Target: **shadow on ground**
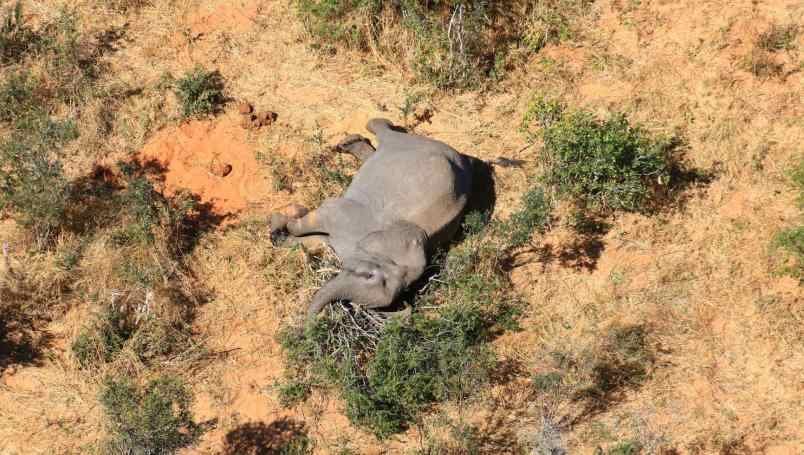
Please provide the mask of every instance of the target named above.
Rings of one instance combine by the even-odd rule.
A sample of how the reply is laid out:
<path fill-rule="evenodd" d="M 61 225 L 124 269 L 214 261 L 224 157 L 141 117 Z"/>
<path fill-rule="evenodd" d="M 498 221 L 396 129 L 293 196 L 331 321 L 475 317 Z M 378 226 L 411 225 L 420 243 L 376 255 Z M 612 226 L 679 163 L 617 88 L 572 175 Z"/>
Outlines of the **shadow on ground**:
<path fill-rule="evenodd" d="M 304 424 L 295 420 L 287 418 L 281 418 L 269 424 L 261 422 L 252 422 L 241 425 L 229 432 L 224 439 L 224 448 L 220 455 L 277 455 L 289 453 L 298 454 L 308 453 L 310 444 Z"/>

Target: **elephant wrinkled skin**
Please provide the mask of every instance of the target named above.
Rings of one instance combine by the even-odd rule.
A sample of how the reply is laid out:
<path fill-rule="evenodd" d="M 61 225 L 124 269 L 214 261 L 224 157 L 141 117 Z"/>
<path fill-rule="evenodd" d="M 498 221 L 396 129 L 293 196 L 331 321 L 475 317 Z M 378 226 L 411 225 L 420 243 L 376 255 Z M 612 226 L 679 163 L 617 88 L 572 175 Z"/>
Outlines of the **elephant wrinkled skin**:
<path fill-rule="evenodd" d="M 298 206 L 289 212 L 271 214 L 271 238 L 275 243 L 292 244 L 300 243 L 308 247 L 325 245 L 331 247 L 342 262 L 342 271 L 316 293 L 309 308 L 309 316 L 314 318 L 330 301 L 347 300 L 367 308 L 379 308 L 391 305 L 402 291 L 422 275 L 429 255 L 453 236 L 466 206 L 472 186 L 472 160 L 442 142 L 400 131 L 386 119 L 372 119 L 366 128 L 377 136 L 378 145 L 375 151 L 367 139 L 352 134 L 335 147 L 339 151 L 351 153 L 363 162 L 361 167 L 342 197 L 326 200 L 318 209 L 311 211 Z"/>

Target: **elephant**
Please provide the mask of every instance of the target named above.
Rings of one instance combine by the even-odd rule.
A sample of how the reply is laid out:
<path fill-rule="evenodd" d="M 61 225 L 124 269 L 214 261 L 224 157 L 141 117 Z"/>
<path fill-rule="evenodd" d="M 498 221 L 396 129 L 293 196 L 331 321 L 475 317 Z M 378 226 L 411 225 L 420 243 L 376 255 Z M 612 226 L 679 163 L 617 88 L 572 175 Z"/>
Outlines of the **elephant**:
<path fill-rule="evenodd" d="M 361 161 L 361 166 L 342 196 L 324 201 L 318 209 L 311 211 L 296 204 L 286 211 L 273 213 L 270 220 L 271 240 L 276 245 L 300 244 L 312 248 L 323 246 L 331 248 L 341 261 L 341 271 L 316 292 L 309 307 L 308 319 L 312 319 L 331 302 L 345 300 L 368 309 L 384 308 L 394 304 L 401 292 L 422 276 L 432 254 L 452 238 L 457 231 L 472 189 L 472 157 L 462 154 L 440 141 L 409 133 L 395 126 L 387 119 L 376 118 L 369 121 L 366 128 L 378 138 L 376 150 L 368 139 L 358 135 L 350 135 L 333 148 L 337 151 L 351 154 Z"/>

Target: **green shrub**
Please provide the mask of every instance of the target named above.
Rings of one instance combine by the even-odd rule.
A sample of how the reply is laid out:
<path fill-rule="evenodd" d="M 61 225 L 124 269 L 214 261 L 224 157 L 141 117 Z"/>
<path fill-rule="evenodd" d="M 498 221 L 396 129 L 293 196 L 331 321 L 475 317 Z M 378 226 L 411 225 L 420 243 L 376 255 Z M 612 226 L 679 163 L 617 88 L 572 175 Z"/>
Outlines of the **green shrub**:
<path fill-rule="evenodd" d="M 782 272 L 804 280 L 804 226 L 796 226 L 777 233 L 773 241 L 773 247 L 783 250 L 792 257 L 794 263 L 782 269 Z"/>
<path fill-rule="evenodd" d="M 151 364 L 160 359 L 164 359 L 189 350 L 192 346 L 190 326 L 177 322 L 169 322 L 150 313 L 139 320 L 111 306 L 106 308 L 90 321 L 81 331 L 72 344 L 71 349 L 81 368 L 89 368 L 115 360 L 119 352 L 127 347 L 143 364 Z"/>
<path fill-rule="evenodd" d="M 106 453 L 158 454 L 171 454 L 195 442 L 202 431 L 193 420 L 190 409 L 192 398 L 190 393 L 179 379 L 170 377 L 160 377 L 150 381 L 143 387 L 139 387 L 126 378 L 108 378 L 104 383 L 100 399 L 109 420 L 110 439 L 106 448 Z"/>
<path fill-rule="evenodd" d="M 624 441 L 626 442 L 621 442 L 610 448 L 606 451 L 606 455 L 637 455 L 641 453 L 642 447 L 638 442 L 634 441 Z"/>
<path fill-rule="evenodd" d="M 25 22 L 23 17 L 22 2 L 18 0 L 13 7 L 5 11 L 0 11 L 3 15 L 0 19 L 0 65 L 4 65 L 16 62 L 22 59 L 29 51 L 37 49 L 40 43 L 40 38 Z"/>
<path fill-rule="evenodd" d="M 225 102 L 225 97 L 223 93 L 223 81 L 219 71 L 207 71 L 200 67 L 196 67 L 176 82 L 175 93 L 179 100 L 181 107 L 181 113 L 184 118 L 201 117 L 219 112 Z"/>
<path fill-rule="evenodd" d="M 593 0 L 548 0 L 544 1 L 534 2 L 531 13 L 527 16 L 527 24 L 523 37 L 524 42 L 531 51 L 537 52 L 549 44 L 555 44 L 572 38 L 577 32 L 577 20 L 586 15 L 591 7 Z"/>
<path fill-rule="evenodd" d="M 346 413 L 352 422 L 383 438 L 403 430 L 425 410 L 438 402 L 465 397 L 477 390 L 488 377 L 496 361 L 488 342 L 502 330 L 514 328 L 519 303 L 510 292 L 501 265 L 504 253 L 500 251 L 499 232 L 490 223 L 483 227 L 484 215 L 470 214 L 465 226 L 463 242 L 438 259 L 441 269 L 437 283 L 416 298 L 414 308 L 428 308 L 414 311 L 409 317 L 385 319 L 367 311 L 334 303 L 315 322 L 304 327 L 285 328 L 280 336 L 291 376 L 305 383 L 336 387 L 346 404 Z"/>
<path fill-rule="evenodd" d="M 280 403 L 282 406 L 287 408 L 292 407 L 302 402 L 308 398 L 311 391 L 311 387 L 308 383 L 294 379 L 286 379 L 278 384 L 278 395 Z"/>
<path fill-rule="evenodd" d="M 671 162 L 671 153 L 675 143 L 670 139 L 653 137 L 641 127 L 631 125 L 623 115 L 615 115 L 605 120 L 599 120 L 589 112 L 564 110 L 559 104 L 538 97 L 531 105 L 525 116 L 525 132 L 534 136 L 531 123 L 535 120 L 541 127 L 538 135 L 544 142 L 542 157 L 545 169 L 543 181 L 556 190 L 559 195 L 567 196 L 580 207 L 601 211 L 617 210 L 641 211 L 650 209 L 660 187 L 667 187 L 670 182 Z"/>
<path fill-rule="evenodd" d="M 0 88 L 0 121 L 9 123 L 13 125 L 22 117 L 29 115 L 41 107 L 43 100 L 39 99 L 35 94 L 37 87 L 36 80 L 35 82 L 27 72 L 17 72 L 9 75 Z"/>
<path fill-rule="evenodd" d="M 775 235 L 771 245 L 773 252 L 778 253 L 780 250 L 785 252 L 783 259 L 784 262 L 789 262 L 781 270 L 781 272 L 797 278 L 804 283 L 804 225 L 798 225 L 782 230 Z M 789 174 L 793 185 L 799 192 L 797 200 L 800 207 L 804 209 L 804 160 L 802 160 L 794 170 Z"/>
<path fill-rule="evenodd" d="M 114 356 L 122 349 L 125 343 L 131 336 L 134 329 L 123 313 L 113 307 L 108 307 L 95 318 L 88 326 L 84 327 L 72 344 L 71 349 L 79 364 L 83 369 L 113 360 Z"/>
<path fill-rule="evenodd" d="M 508 248 L 516 248 L 521 246 L 528 242 L 532 236 L 534 232 L 544 233 L 551 221 L 552 205 L 544 191 L 541 187 L 534 185 L 531 189 L 526 192 L 522 199 L 522 208 L 512 214 L 507 222 L 504 223 L 504 229 L 508 237 L 507 243 Z"/>
<path fill-rule="evenodd" d="M 60 159 L 61 147 L 78 137 L 76 126 L 70 121 L 55 121 L 45 116 L 37 115 L 29 115 L 18 120 L 14 131 L 5 139 L 0 142 L 0 207 L 13 211 L 16 215 L 15 219 L 33 232 L 40 244 L 52 238 L 65 223 L 65 213 L 71 193 L 71 184 L 64 175 Z"/>
<path fill-rule="evenodd" d="M 773 24 L 769 29 L 759 35 L 755 44 L 757 48 L 772 52 L 783 50 L 789 50 L 793 49 L 795 40 L 799 33 L 800 29 L 798 24 L 779 25 Z"/>
<path fill-rule="evenodd" d="M 510 6 L 482 0 L 461 1 L 453 0 L 428 1 L 422 0 L 403 0 L 395 2 L 384 2 L 377 0 L 296 0 L 298 14 L 314 41 L 314 46 L 332 52 L 339 45 L 361 50 L 376 50 L 395 61 L 400 61 L 413 71 L 417 79 L 443 89 L 462 89 L 480 86 L 489 80 L 499 79 L 505 71 L 511 50 L 523 44 L 532 51 L 537 51 L 547 44 L 574 34 L 576 18 L 587 13 L 590 0 L 530 0 L 514 6 L 514 15 Z M 527 16 L 529 20 L 519 20 L 516 15 Z"/>

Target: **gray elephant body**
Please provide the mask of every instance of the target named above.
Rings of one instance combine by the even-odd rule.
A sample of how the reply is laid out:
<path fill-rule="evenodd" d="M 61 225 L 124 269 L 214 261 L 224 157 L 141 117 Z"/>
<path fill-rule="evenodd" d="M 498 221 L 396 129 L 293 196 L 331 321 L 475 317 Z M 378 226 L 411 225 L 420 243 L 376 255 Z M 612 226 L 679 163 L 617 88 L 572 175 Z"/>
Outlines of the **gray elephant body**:
<path fill-rule="evenodd" d="M 327 200 L 316 210 L 291 221 L 278 216 L 272 217 L 272 231 L 287 228 L 290 242 L 307 244 L 310 239 L 330 246 L 342 261 L 343 271 L 316 293 L 310 308 L 310 315 L 316 314 L 331 301 L 344 299 L 371 309 L 391 305 L 401 291 L 421 276 L 427 263 L 427 256 L 454 234 L 469 197 L 472 184 L 472 164 L 469 158 L 441 142 L 395 130 L 387 120 L 373 119 L 367 126 L 377 137 L 379 147 L 372 153 L 370 145 L 357 141 L 344 148 L 365 161 L 342 197 Z"/>

